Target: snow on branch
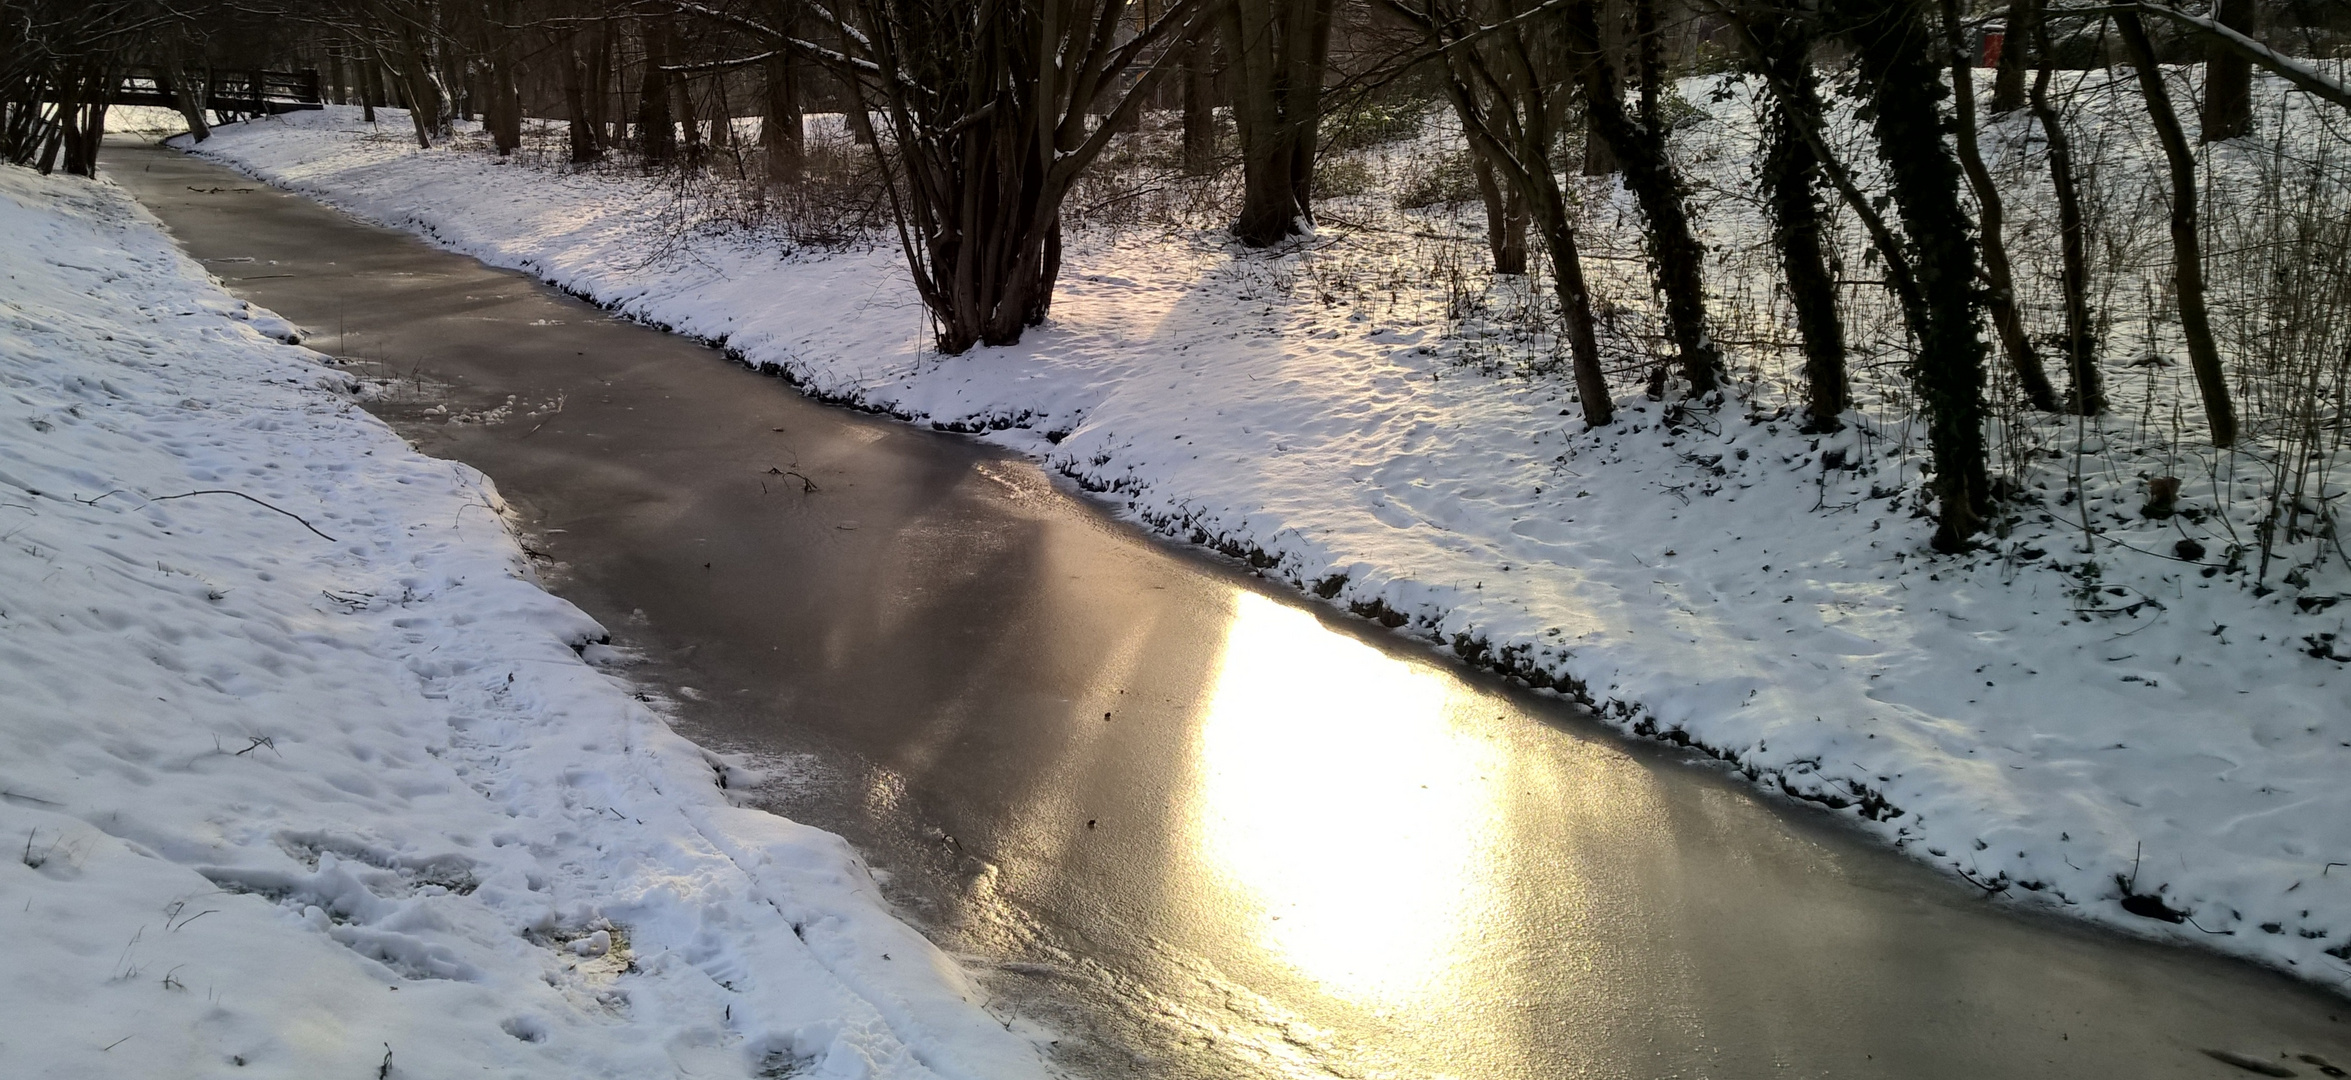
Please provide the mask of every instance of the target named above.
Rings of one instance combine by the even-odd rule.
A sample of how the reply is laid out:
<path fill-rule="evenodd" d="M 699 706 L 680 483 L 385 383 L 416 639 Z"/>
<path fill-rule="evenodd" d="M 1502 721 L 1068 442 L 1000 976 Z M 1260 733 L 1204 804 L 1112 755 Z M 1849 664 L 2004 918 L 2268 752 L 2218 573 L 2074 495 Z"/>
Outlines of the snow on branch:
<path fill-rule="evenodd" d="M 2282 55 L 2236 30 L 2206 16 L 2199 16 L 2165 6 L 2142 2 L 2136 6 L 2144 12 L 2173 20 L 2211 35 L 2225 47 L 2303 89 L 2347 108 L 2351 108 L 2351 86 L 2325 74 L 2301 59 Z"/>
<path fill-rule="evenodd" d="M 782 54 L 784 50 L 771 50 L 748 56 L 687 64 L 660 65 L 659 70 L 672 73 L 694 73 L 733 69 L 763 63 Z"/>
<path fill-rule="evenodd" d="M 2236 30 L 2206 16 L 2201 16 L 2156 3 L 2139 2 L 2088 7 L 2052 8 L 2045 13 L 2046 17 L 2082 17 L 2129 13 L 2148 15 L 2167 19 L 2208 35 L 2219 44 L 2302 89 L 2351 110 L 2351 85 L 2322 72 L 2304 60 L 2279 53 Z"/>
<path fill-rule="evenodd" d="M 734 26 L 783 46 L 783 51 L 797 52 L 821 63 L 848 68 L 868 74 L 880 74 L 880 68 L 874 62 L 794 36 L 755 20 L 687 0 L 669 0 L 669 6 L 679 12 Z M 775 54 L 771 51 L 757 56 L 697 65 L 665 66 L 663 70 L 676 71 L 714 70 L 760 62 Z M 864 36 L 836 18 L 834 26 L 862 45 L 868 43 Z M 813 9 L 830 17 L 830 12 L 811 4 Z"/>

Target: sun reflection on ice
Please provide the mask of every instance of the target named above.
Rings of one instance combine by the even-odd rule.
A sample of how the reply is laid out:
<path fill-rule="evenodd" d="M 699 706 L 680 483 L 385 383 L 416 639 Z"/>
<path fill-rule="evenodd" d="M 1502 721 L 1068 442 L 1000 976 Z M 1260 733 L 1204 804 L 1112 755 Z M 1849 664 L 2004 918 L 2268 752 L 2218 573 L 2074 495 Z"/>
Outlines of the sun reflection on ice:
<path fill-rule="evenodd" d="M 1508 767 L 1498 748 L 1458 728 L 1452 713 L 1475 700 L 1434 671 L 1399 661 L 1271 600 L 1243 592 L 1228 632 L 1218 677 L 1197 737 L 1198 786 L 1194 814 L 1198 852 L 1229 893 L 1238 917 L 1255 921 L 1263 948 L 1335 994 L 1384 1007 L 1423 1003 L 1452 994 L 1470 970 L 1493 889 L 1485 875 L 1503 814 L 1491 780 Z"/>

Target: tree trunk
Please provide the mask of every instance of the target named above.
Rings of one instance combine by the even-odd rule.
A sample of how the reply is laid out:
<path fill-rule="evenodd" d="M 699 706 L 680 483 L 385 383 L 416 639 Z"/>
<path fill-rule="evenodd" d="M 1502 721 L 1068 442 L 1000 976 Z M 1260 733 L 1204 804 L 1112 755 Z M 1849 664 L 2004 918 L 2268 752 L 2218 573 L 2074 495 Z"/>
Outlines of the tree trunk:
<path fill-rule="evenodd" d="M 1176 62 L 1161 50 L 1181 25 L 1166 13 L 1135 27 L 1126 4 L 1104 0 L 1071 4 L 1007 5 L 990 18 L 974 19 L 966 0 L 867 0 L 862 13 L 869 31 L 847 43 L 867 66 L 871 82 L 849 81 L 849 110 L 863 114 L 868 84 L 890 123 L 897 178 L 885 187 L 917 291 L 931 315 L 940 352 L 957 355 L 979 345 L 1010 346 L 1047 317 L 1061 260 L 1060 206 L 1077 175 L 1109 146 L 1114 133 L 1131 124 Z"/>
<path fill-rule="evenodd" d="M 2205 92 L 2200 128 L 2200 141 L 2207 143 L 2241 137 L 2250 133 L 2252 128 L 2251 63 L 2247 57 L 2216 42 L 2206 42 Z M 2213 14 L 2217 23 L 2250 36 L 2255 29 L 2259 11 L 2259 0 L 2217 0 Z"/>
<path fill-rule="evenodd" d="M 2041 37 L 2039 32 L 2041 0 L 2011 0 L 2006 10 L 2003 48 L 1997 64 L 1993 92 L 1989 106 L 1995 114 L 2004 115 L 2024 106 L 2028 44 L 2038 43 Z"/>
<path fill-rule="evenodd" d="M 2064 352 L 2071 385 L 2066 402 L 2069 411 L 2086 416 L 2098 415 L 2106 408 L 2099 369 L 2096 365 L 2097 335 L 2089 302 L 2088 231 L 2070 151 L 2070 139 L 2060 117 L 2050 103 L 2047 90 L 2051 75 L 2045 40 L 2041 43 L 2043 60 L 2036 73 L 2029 96 L 2033 114 L 2042 127 L 2047 145 L 2048 166 L 2059 212 L 2062 268 L 2060 278 L 2065 312 Z"/>
<path fill-rule="evenodd" d="M 1857 1 L 1852 13 L 1859 17 L 1848 32 L 1863 85 L 1870 97 L 1873 133 L 1913 255 L 1912 267 L 1922 302 L 1914 380 L 1927 422 L 1937 516 L 1933 548 L 1946 553 L 1964 550 L 1981 529 L 1989 493 L 1983 426 L 1984 345 L 1977 332 L 1976 250 L 1959 196 L 1960 169 L 1945 141 L 1947 121 L 1938 104 L 1945 92 L 1934 18 L 1924 0 Z"/>
<path fill-rule="evenodd" d="M 1639 106 L 1638 119 L 1643 126 L 1653 131 L 1663 133 L 1664 125 L 1661 111 L 1662 89 L 1666 73 L 1663 32 L 1658 22 L 1655 0 L 1630 0 L 1632 6 L 1636 68 L 1639 77 L 1638 96 Z"/>
<path fill-rule="evenodd" d="M 1214 172 L 1217 155 L 1217 133 L 1214 111 L 1215 82 L 1213 68 L 1215 39 L 1212 30 L 1203 27 L 1194 31 L 1185 44 L 1186 59 L 1183 73 L 1182 112 L 1183 170 L 1187 175 L 1200 176 Z"/>
<path fill-rule="evenodd" d="M 497 153 L 502 157 L 511 155 L 521 144 L 522 108 L 516 77 L 511 30 L 502 25 L 489 28 L 488 33 L 496 35 L 485 52 L 490 65 L 484 77 L 487 83 L 486 106 L 483 115 Z M 510 16 L 501 22 L 511 22 Z"/>
<path fill-rule="evenodd" d="M 1300 196 L 1292 177 L 1295 145 L 1287 140 L 1254 139 L 1243 135 L 1243 206 L 1231 232 L 1249 247 L 1267 247 L 1289 237 L 1302 234 L 1310 223 L 1310 206 Z"/>
<path fill-rule="evenodd" d="M 877 144 L 877 134 L 862 94 L 853 86 L 844 81 L 841 84 L 841 99 L 845 125 L 857 145 L 871 146 Z"/>
<path fill-rule="evenodd" d="M 645 16 L 640 24 L 644 55 L 644 71 L 640 80 L 637 125 L 637 141 L 640 158 L 646 166 L 666 165 L 675 158 L 676 136 L 669 74 L 660 69 L 670 62 L 667 21 L 661 16 Z"/>
<path fill-rule="evenodd" d="M 165 74 L 176 109 L 187 123 L 192 141 L 200 143 L 209 138 L 211 131 L 205 117 L 204 87 L 201 75 L 191 75 L 178 49 L 173 48 Z"/>
<path fill-rule="evenodd" d="M 97 60 L 85 61 L 77 105 L 61 108 L 63 127 L 64 169 L 70 175 L 95 178 L 98 153 L 102 142 L 109 97 L 116 78 L 109 63 Z"/>
<path fill-rule="evenodd" d="M 1587 427 L 1602 427 L 1613 421 L 1613 403 L 1598 356 L 1595 325 L 1576 240 L 1563 199 L 1542 212 L 1545 240 L 1553 270 L 1554 284 L 1570 340 L 1571 365 Z"/>
<path fill-rule="evenodd" d="M 710 142 L 713 147 L 722 148 L 733 147 L 735 140 L 733 106 L 726 93 L 728 79 L 723 75 L 712 78 L 708 112 L 711 128 Z"/>
<path fill-rule="evenodd" d="M 376 110 L 383 101 L 384 96 L 382 74 L 383 65 L 379 53 L 371 46 L 363 46 L 358 63 L 359 92 L 362 100 L 363 121 L 371 125 L 377 123 Z"/>
<path fill-rule="evenodd" d="M 1664 298 L 1668 325 L 1679 353 L 1682 371 L 1693 395 L 1709 394 L 1717 387 L 1722 361 L 1707 326 L 1703 276 L 1704 247 L 1697 241 L 1690 222 L 1681 179 L 1670 157 L 1664 131 L 1627 115 L 1613 67 L 1601 46 L 1595 4 L 1583 0 L 1567 7 L 1563 24 L 1582 64 L 1586 108 L 1591 121 L 1622 167 L 1624 182 L 1632 190 L 1648 224 L 1647 237 L 1655 286 Z M 1663 78 L 1660 71 L 1643 72 L 1643 82 L 1652 84 Z"/>
<path fill-rule="evenodd" d="M 1760 173 L 1773 226 L 1773 240 L 1794 311 L 1805 357 L 1806 417 L 1802 430 L 1812 433 L 1837 432 L 1842 426 L 1842 413 L 1850 407 L 1846 350 L 1834 278 L 1823 241 L 1824 221 L 1818 195 L 1820 160 L 1803 134 L 1802 124 L 1818 124 L 1823 113 L 1810 60 L 1813 38 L 1803 21 L 1791 18 L 1774 25 L 1759 21 L 1753 29 L 1768 79 L 1781 88 L 1765 121 L 1766 146 Z"/>
<path fill-rule="evenodd" d="M 497 99 L 498 119 L 492 134 L 499 156 L 508 156 L 520 147 L 523 116 L 520 94 L 512 67 L 502 66 L 493 79 L 493 93 Z"/>
<path fill-rule="evenodd" d="M 2200 241 L 2196 165 L 2173 106 L 2141 19 L 2134 10 L 2115 15 L 2116 25 L 2135 66 L 2149 115 L 2165 151 L 2172 188 L 2170 228 L 2175 258 L 2175 290 L 2183 335 L 2215 445 L 2223 447 L 2234 445 L 2237 437 L 2235 414 L 2206 309 Z"/>
<path fill-rule="evenodd" d="M 75 174 L 95 178 L 109 109 L 109 87 L 103 84 L 93 88 L 93 98 L 85 104 L 81 135 L 82 145 L 79 153 L 68 169 Z"/>
<path fill-rule="evenodd" d="M 702 131 L 702 116 L 695 106 L 692 81 L 679 76 L 673 84 L 676 121 L 683 136 L 684 160 L 688 169 L 699 169 L 705 160 L 705 143 Z M 671 64 L 678 61 L 673 37 L 672 43 Z"/>
<path fill-rule="evenodd" d="M 1221 0 L 1221 24 L 1232 67 L 1240 82 L 1233 105 L 1244 157 L 1243 207 L 1231 232 L 1247 246 L 1265 248 L 1311 226 L 1311 188 L 1335 0 Z"/>
<path fill-rule="evenodd" d="M 1582 174 L 1591 177 L 1614 175 L 1621 167 L 1618 158 L 1610 144 L 1601 133 L 1599 123 L 1588 114 L 1584 125 Z"/>
<path fill-rule="evenodd" d="M 479 92 L 477 69 L 459 50 L 452 34 L 445 33 L 437 35 L 438 68 L 446 81 L 448 114 L 456 120 L 472 122 L 480 101 L 488 96 Z"/>
<path fill-rule="evenodd" d="M 601 159 L 602 146 L 592 104 L 590 85 L 592 56 L 583 56 L 580 50 L 580 35 L 575 29 L 564 33 L 562 41 L 563 58 L 562 85 L 568 119 L 568 160 L 575 165 L 589 164 Z"/>
<path fill-rule="evenodd" d="M 38 156 L 36 168 L 41 175 L 48 175 L 54 172 L 71 118 L 79 106 L 80 80 L 77 75 L 68 73 L 59 78 L 57 84 L 56 119 L 49 123 Z"/>
<path fill-rule="evenodd" d="M 612 19 L 608 16 L 598 20 L 591 49 L 588 92 L 593 119 L 598 131 L 599 151 L 627 145 L 626 108 L 621 98 L 621 79 L 616 69 L 616 47 Z"/>
<path fill-rule="evenodd" d="M 440 89 L 433 77 L 425 48 L 417 38 L 414 27 L 403 26 L 401 33 L 402 52 L 399 57 L 402 80 L 408 101 L 408 109 L 420 148 L 430 148 L 432 133 L 443 126 L 440 121 L 444 105 Z"/>
<path fill-rule="evenodd" d="M 1539 45 L 1529 47 L 1538 32 L 1530 27 L 1467 38 L 1471 23 L 1464 12 L 1398 6 L 1388 8 L 1417 25 L 1429 46 L 1442 46 L 1446 77 L 1442 83 L 1475 155 L 1490 168 L 1497 185 L 1516 194 L 1548 248 L 1556 296 L 1565 325 L 1578 397 L 1587 427 L 1602 427 L 1613 420 L 1613 402 L 1598 354 L 1595 323 L 1568 204 L 1549 159 L 1561 110 L 1552 96 L 1552 81 L 1537 76 Z"/>
<path fill-rule="evenodd" d="M 790 58 L 779 56 L 767 61 L 763 69 L 765 110 L 761 128 L 761 144 L 765 150 L 768 182 L 776 184 L 796 183 L 802 178 L 806 153 L 804 116 L 797 68 Z"/>
<path fill-rule="evenodd" d="M 1527 264 L 1528 217 L 1524 197 L 1514 188 L 1507 191 L 1498 183 L 1492 163 L 1472 147 L 1473 166 L 1485 211 L 1493 272 L 1499 275 L 1524 275 Z"/>
<path fill-rule="evenodd" d="M 2013 276 L 2003 237 L 2004 209 L 2002 197 L 1982 159 L 1978 142 L 1972 82 L 1972 61 L 1968 55 L 1957 0 L 1942 0 L 1944 29 L 1950 48 L 1958 158 L 1978 203 L 1983 267 L 1992 321 L 2023 392 L 2033 409 L 2046 412 L 2058 409 L 2054 390 L 2029 336 L 2016 302 Z"/>

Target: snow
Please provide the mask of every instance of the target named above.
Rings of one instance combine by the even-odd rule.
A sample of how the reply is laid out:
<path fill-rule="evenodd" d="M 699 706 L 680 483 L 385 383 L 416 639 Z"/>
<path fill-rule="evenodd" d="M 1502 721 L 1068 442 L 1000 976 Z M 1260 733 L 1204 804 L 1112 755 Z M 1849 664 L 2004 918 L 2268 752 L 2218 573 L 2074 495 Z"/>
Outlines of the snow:
<path fill-rule="evenodd" d="M 2193 530 L 2218 554 L 2261 500 L 2256 470 L 2210 452 L 2186 462 L 2127 409 L 2098 424 L 2020 420 L 2032 457 L 2014 465 L 2033 499 L 1990 550 L 1954 559 L 1931 555 L 1915 433 L 1893 362 L 1864 373 L 1851 428 L 1834 438 L 1799 434 L 1785 381 L 1746 357 L 1739 396 L 1713 411 L 1641 394 L 1643 297 L 1629 199 L 1587 183 L 1585 211 L 1621 397 L 1618 425 L 1584 432 L 1553 344 L 1492 330 L 1495 309 L 1542 303 L 1523 282 L 1473 283 L 1472 317 L 1446 283 L 1444 222 L 1421 216 L 1381 225 L 1370 201 L 1334 204 L 1321 235 L 1272 254 L 1241 252 L 1215 231 L 1081 229 L 1071 236 L 1052 322 L 1016 346 L 945 358 L 928 349 L 928 323 L 892 248 L 784 252 L 772 237 L 690 217 L 657 181 L 499 161 L 468 138 L 425 152 L 402 142 L 396 116 L 377 131 L 335 109 L 223 129 L 198 151 L 276 184 L 593 298 L 628 316 L 708 340 L 816 396 L 1020 448 L 1148 528 L 1245 559 L 1265 574 L 1492 668 L 1587 700 L 1623 731 L 1698 746 L 1762 785 L 1848 813 L 1895 845 L 2002 898 L 2230 952 L 2333 984 L 2351 974 L 2351 724 L 2344 565 L 2319 559 L 2302 587 L 2254 591 L 2243 573 L 2164 558 L 2190 523 L 2138 517 L 2146 477 L 2177 469 L 2206 513 Z M 1753 155 L 1735 148 L 1744 100 L 1686 92 L 1712 119 L 1692 126 L 1711 241 L 1759 227 L 1733 196 Z M 1434 156 L 1411 148 L 1380 163 L 1390 180 Z M 2117 391 L 2159 388 L 2153 368 L 2114 375 Z M 1885 306 L 1854 340 L 1887 336 Z M 2180 394 L 2182 364 L 2159 375 L 2164 394 Z"/>
<path fill-rule="evenodd" d="M 353 380 L 291 340 L 291 324 L 225 295 L 130 198 L 109 184 L 0 169 L 0 609 L 0 925 L 15 952 L 0 987 L 0 1058 L 10 1076 L 638 1077 L 684 1075 L 970 1078 L 1042 1075 L 1034 1046 L 989 1018 L 956 965 L 891 915 L 863 864 L 838 837 L 730 803 L 717 780 L 734 768 L 679 738 L 623 681 L 596 668 L 602 628 L 535 584 L 491 482 L 467 467 L 419 455 L 352 402 Z"/>

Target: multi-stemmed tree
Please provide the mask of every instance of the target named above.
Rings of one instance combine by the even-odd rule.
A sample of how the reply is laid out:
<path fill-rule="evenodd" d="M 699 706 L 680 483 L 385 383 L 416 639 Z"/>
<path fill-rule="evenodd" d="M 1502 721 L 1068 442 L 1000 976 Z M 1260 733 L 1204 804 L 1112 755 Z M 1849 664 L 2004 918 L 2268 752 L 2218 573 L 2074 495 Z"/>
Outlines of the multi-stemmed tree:
<path fill-rule="evenodd" d="M 1047 316 L 1060 266 L 1062 202 L 1078 176 L 1135 117 L 1153 88 L 1183 57 L 1176 38 L 1198 18 L 1199 0 L 1176 0 L 1146 21 L 1124 0 L 860 0 L 843 13 L 808 4 L 806 21 L 820 24 L 828 43 L 725 10 L 687 2 L 677 7 L 751 33 L 774 47 L 827 64 L 850 78 L 856 112 L 880 111 L 891 135 L 892 205 L 915 285 L 933 318 L 939 350 L 956 355 L 980 344 L 1010 345 Z"/>

